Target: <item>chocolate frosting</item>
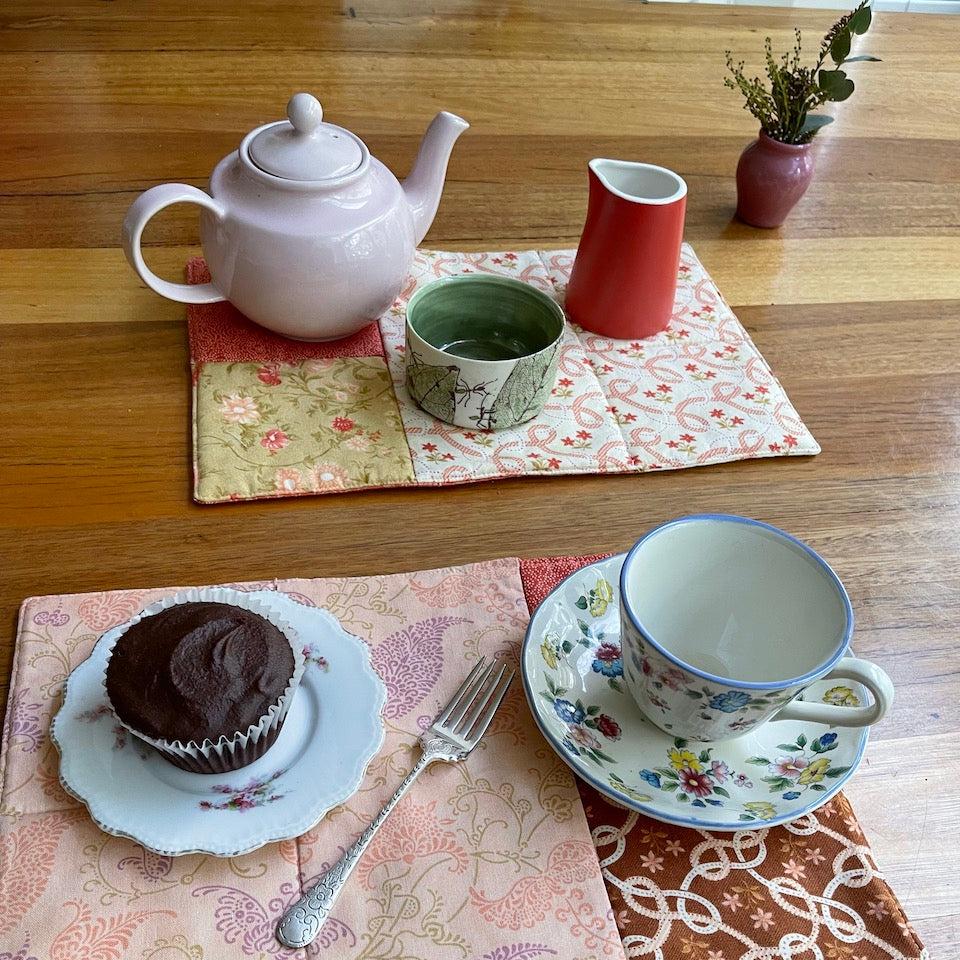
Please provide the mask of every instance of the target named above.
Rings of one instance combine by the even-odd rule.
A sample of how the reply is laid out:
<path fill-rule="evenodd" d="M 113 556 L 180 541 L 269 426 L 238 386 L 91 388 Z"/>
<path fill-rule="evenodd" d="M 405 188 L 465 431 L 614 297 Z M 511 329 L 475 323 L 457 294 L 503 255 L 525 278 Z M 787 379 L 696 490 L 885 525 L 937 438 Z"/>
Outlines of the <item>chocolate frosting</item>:
<path fill-rule="evenodd" d="M 193 602 L 173 606 L 131 626 L 117 642 L 107 665 L 106 682 L 108 697 L 119 718 L 135 729 L 155 739 L 203 742 L 243 732 L 262 718 L 284 691 L 294 672 L 294 657 L 289 642 L 273 624 L 256 614 L 242 608 L 223 603 Z"/>

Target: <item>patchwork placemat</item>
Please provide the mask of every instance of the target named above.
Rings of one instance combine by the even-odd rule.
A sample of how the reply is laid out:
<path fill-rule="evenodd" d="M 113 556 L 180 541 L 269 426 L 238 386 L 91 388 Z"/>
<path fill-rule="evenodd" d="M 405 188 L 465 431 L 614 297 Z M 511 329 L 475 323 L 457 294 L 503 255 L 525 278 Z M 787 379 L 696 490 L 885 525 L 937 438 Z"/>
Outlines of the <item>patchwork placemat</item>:
<path fill-rule="evenodd" d="M 666 332 L 642 341 L 616 341 L 567 325 L 555 388 L 542 415 L 525 424 L 498 432 L 453 428 L 418 409 L 404 386 L 404 306 L 418 287 L 440 277 L 476 272 L 516 277 L 562 300 L 575 250 L 491 253 L 417 252 L 408 282 L 391 309 L 374 324 L 344 342 L 307 344 L 280 338 L 252 324 L 227 303 L 188 307 L 193 385 L 194 497 L 204 503 L 382 487 L 457 484 L 510 476 L 592 473 L 639 473 L 762 457 L 817 454 L 820 449 L 743 326 L 732 312 L 689 245 L 683 245 L 674 317 Z M 209 280 L 204 262 L 198 259 L 187 265 L 191 283 Z"/>
<path fill-rule="evenodd" d="M 813 813 L 786 825 L 766 829 L 719 833 L 663 824 L 614 804 L 582 780 L 576 780 L 627 956 L 690 960 L 754 960 L 782 958 L 841 960 L 921 960 L 928 955 L 875 862 L 850 803 L 841 793 Z M 596 557 L 520 560 L 521 572 L 531 612 L 559 581 Z"/>
<path fill-rule="evenodd" d="M 339 855 L 406 774 L 416 754 L 415 740 L 479 654 L 517 657 L 529 612 L 558 581 L 589 558 L 513 559 L 386 577 L 232 583 L 237 589 L 281 589 L 303 604 L 324 606 L 372 647 L 372 661 L 387 685 L 386 742 L 357 794 L 302 837 L 227 860 L 200 855 L 166 858 L 96 829 L 83 807 L 62 791 L 48 728 L 68 673 L 86 657 L 99 635 L 173 589 L 32 598 L 23 603 L 0 758 L 0 957 L 16 960 L 95 960 L 328 955 L 353 960 L 525 960 L 641 957 L 728 960 L 782 956 L 914 960 L 925 955 L 893 894 L 877 871 L 855 817 L 843 797 L 791 826 L 721 835 L 664 825 L 610 805 L 588 785 L 577 782 L 538 734 L 517 683 L 483 745 L 465 765 L 433 767 L 395 811 L 349 883 L 319 941 L 306 951 L 287 951 L 272 938 L 275 919 L 309 879 Z M 211 816 L 243 816 L 243 809 L 211 811 Z"/>
<path fill-rule="evenodd" d="M 330 864 L 352 843 L 403 779 L 419 755 L 416 740 L 482 654 L 516 661 L 528 614 L 516 558 L 426 573 L 346 580 L 291 580 L 239 585 L 239 589 L 282 589 L 303 604 L 323 606 L 372 647 L 372 662 L 387 686 L 386 739 L 357 794 L 302 837 L 226 860 L 195 854 L 172 858 L 149 853 L 134 842 L 102 833 L 58 783 L 58 756 L 47 735 L 67 674 L 88 655 L 99 634 L 171 591 L 157 590 L 36 598 L 22 606 L 0 775 L 0 947 L 51 960 L 101 960 L 124 957 L 264 957 L 322 955 L 361 960 L 412 958 L 624 958 L 624 954 L 575 786 L 564 764 L 544 744 L 526 707 L 521 684 L 515 683 L 485 739 L 465 764 L 433 766 L 421 777 L 370 846 L 318 941 L 307 951 L 287 951 L 273 938 L 276 919 L 301 893 L 301 884 Z M 245 810 L 216 804 L 206 811 L 212 817 L 243 817 Z"/>

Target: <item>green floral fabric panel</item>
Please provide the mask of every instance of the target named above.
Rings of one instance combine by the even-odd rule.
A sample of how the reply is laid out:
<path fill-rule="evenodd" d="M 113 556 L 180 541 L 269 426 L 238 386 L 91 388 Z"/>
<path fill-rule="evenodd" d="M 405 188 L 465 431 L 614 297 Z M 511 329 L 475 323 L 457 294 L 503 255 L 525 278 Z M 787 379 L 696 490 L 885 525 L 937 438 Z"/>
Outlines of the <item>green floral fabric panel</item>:
<path fill-rule="evenodd" d="M 337 491 L 360 487 L 415 483 L 413 467 L 389 373 L 383 358 L 376 357 L 304 360 L 298 363 L 204 363 L 195 372 L 195 450 L 196 498 L 202 502 Z"/>

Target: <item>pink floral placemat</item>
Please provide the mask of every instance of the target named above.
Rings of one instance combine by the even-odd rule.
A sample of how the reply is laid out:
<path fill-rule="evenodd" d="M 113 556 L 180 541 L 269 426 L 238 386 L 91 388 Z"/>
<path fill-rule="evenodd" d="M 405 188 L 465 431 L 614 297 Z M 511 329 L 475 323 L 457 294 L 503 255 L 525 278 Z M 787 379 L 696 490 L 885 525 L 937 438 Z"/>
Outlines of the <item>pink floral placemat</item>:
<path fill-rule="evenodd" d="M 288 580 L 234 586 L 285 591 L 303 604 L 324 606 L 372 649 L 372 662 L 387 686 L 386 739 L 356 795 L 302 837 L 225 860 L 196 853 L 174 858 L 149 853 L 134 842 L 102 833 L 58 782 L 58 755 L 48 736 L 49 721 L 59 706 L 65 677 L 89 654 L 99 634 L 172 590 L 130 591 L 29 599 L 22 608 L 0 764 L 0 952 L 21 960 L 88 960 L 316 956 L 361 960 L 408 958 L 451 960 L 624 959 L 624 954 L 576 788 L 566 767 L 541 739 L 516 682 L 483 742 L 466 764 L 430 767 L 387 822 L 356 871 L 318 941 L 306 951 L 287 951 L 274 938 L 275 921 L 307 881 L 340 855 L 397 787 L 418 755 L 416 740 L 480 655 L 504 656 L 516 662 L 528 615 L 517 559 L 509 559 L 437 571 L 360 579 Z M 243 817 L 243 809 L 210 809 L 209 816 Z"/>
<path fill-rule="evenodd" d="M 504 477 L 552 474 L 638 473 L 773 456 L 817 454 L 820 449 L 742 325 L 727 305 L 690 246 L 683 245 L 674 317 L 667 332 L 642 341 L 615 341 L 567 325 L 556 386 L 542 415 L 525 424 L 503 431 L 467 430 L 444 424 L 417 408 L 404 386 L 404 304 L 419 286 L 441 277 L 473 272 L 513 276 L 563 300 L 574 250 L 489 253 L 417 252 L 408 282 L 393 306 L 379 321 L 347 340 L 328 344 L 305 344 L 278 337 L 249 322 L 227 303 L 188 307 L 193 388 L 194 497 L 204 503 L 397 486 L 450 485 Z M 209 279 L 204 262 L 198 259 L 188 264 L 188 280 L 199 283 Z"/>

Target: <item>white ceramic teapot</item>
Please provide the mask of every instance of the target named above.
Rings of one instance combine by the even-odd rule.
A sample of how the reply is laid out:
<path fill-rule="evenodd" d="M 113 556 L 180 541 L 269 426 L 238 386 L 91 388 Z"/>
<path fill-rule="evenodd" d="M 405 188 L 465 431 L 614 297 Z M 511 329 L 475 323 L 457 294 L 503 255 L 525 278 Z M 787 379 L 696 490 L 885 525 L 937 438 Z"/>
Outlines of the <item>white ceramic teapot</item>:
<path fill-rule="evenodd" d="M 179 302 L 199 304 L 228 300 L 248 318 L 277 333 L 304 340 L 338 339 L 356 332 L 387 309 L 400 290 L 415 252 L 436 214 L 452 146 L 469 124 L 451 113 L 439 112 L 425 134 L 412 172 L 402 185 L 353 132 L 323 121 L 321 104 L 308 93 L 298 93 L 288 102 L 288 120 L 267 124 L 248 133 L 237 150 L 217 164 L 210 179 L 210 194 L 185 184 L 165 184 L 148 189 L 131 205 L 123 225 L 123 248 L 128 260 L 145 283 L 157 293 Z M 212 282 L 191 286 L 160 279 L 145 264 L 139 244 L 148 219 L 163 208 L 182 201 L 201 205 L 200 238 Z"/>

